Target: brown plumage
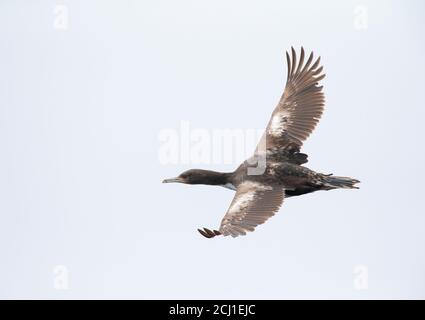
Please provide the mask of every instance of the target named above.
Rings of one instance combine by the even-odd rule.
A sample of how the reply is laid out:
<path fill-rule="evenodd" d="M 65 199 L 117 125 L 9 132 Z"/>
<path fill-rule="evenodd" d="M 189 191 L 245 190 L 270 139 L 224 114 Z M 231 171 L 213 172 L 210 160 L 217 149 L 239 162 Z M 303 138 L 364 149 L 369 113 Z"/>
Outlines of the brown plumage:
<path fill-rule="evenodd" d="M 325 100 L 319 81 L 324 78 L 323 68 L 320 64 L 320 57 L 313 62 L 313 52 L 304 64 L 305 54 L 303 47 L 298 61 L 295 50 L 291 47 L 291 56 L 286 52 L 287 66 L 287 79 L 285 89 L 278 104 L 274 110 L 264 133 L 252 157 L 240 165 L 234 172 L 226 173 L 194 169 L 184 172 L 176 178 L 163 180 L 163 182 L 175 182 L 191 184 L 203 184 L 224 186 L 237 191 L 235 196 L 220 225 L 219 230 L 197 229 L 205 238 L 212 238 L 220 235 L 236 237 L 251 231 L 274 215 L 280 208 L 285 197 L 296 196 L 320 190 L 329 190 L 339 188 L 358 188 L 354 185 L 360 181 L 347 177 L 339 177 L 328 174 L 317 173 L 301 165 L 307 162 L 307 155 L 300 152 L 302 144 L 314 130 L 323 112 Z"/>

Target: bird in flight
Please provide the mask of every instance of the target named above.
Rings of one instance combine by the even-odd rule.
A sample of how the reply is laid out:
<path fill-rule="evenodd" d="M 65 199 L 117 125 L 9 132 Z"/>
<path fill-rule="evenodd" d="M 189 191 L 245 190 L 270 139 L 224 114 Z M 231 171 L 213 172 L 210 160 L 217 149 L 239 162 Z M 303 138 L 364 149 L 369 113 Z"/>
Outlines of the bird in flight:
<path fill-rule="evenodd" d="M 303 143 L 313 131 L 320 119 L 324 109 L 325 98 L 319 82 L 325 77 L 319 58 L 313 62 L 313 51 L 305 62 L 305 53 L 302 47 L 299 58 L 292 47 L 290 55 L 286 51 L 287 67 L 287 79 L 285 89 L 279 101 L 272 114 L 266 129 L 252 157 L 244 161 L 234 172 L 224 173 L 206 170 L 194 169 L 183 172 L 178 177 L 164 180 L 164 183 L 200 184 L 222 186 L 236 191 L 234 198 L 222 220 L 218 230 L 205 228 L 197 230 L 208 239 L 218 236 L 228 236 L 237 237 L 252 231 L 259 225 L 264 223 L 279 210 L 285 198 L 302 195 L 320 190 L 329 190 L 341 188 L 358 189 L 356 185 L 361 181 L 351 178 L 318 173 L 302 165 L 307 162 L 307 155 L 300 152 Z"/>

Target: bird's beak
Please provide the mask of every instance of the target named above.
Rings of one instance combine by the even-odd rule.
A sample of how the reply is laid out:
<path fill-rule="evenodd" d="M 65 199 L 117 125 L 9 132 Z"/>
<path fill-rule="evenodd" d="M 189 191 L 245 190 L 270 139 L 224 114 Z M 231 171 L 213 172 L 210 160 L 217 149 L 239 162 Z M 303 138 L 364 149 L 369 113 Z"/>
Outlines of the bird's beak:
<path fill-rule="evenodd" d="M 162 183 L 184 183 L 184 180 L 182 178 L 176 177 L 177 178 L 172 178 L 163 180 Z"/>

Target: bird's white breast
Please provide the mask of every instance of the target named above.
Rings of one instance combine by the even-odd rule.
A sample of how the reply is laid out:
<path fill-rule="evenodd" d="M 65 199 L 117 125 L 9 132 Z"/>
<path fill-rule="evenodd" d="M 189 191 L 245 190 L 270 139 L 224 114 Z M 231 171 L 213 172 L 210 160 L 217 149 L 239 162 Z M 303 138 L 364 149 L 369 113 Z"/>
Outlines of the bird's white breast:
<path fill-rule="evenodd" d="M 223 187 L 228 189 L 233 190 L 234 190 L 235 192 L 236 188 L 233 184 L 229 183 L 224 184 L 226 185 L 222 185 Z"/>

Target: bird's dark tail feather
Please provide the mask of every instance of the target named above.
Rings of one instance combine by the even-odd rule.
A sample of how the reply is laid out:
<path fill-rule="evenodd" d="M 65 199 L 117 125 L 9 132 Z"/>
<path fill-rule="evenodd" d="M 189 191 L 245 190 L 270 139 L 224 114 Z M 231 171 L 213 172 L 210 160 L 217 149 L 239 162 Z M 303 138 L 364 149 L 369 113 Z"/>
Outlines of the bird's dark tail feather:
<path fill-rule="evenodd" d="M 322 175 L 323 179 L 323 188 L 327 190 L 339 188 L 356 189 L 360 189 L 355 185 L 361 181 L 348 177 L 337 176 L 329 175 Z"/>

